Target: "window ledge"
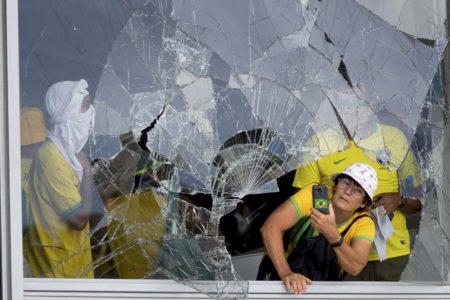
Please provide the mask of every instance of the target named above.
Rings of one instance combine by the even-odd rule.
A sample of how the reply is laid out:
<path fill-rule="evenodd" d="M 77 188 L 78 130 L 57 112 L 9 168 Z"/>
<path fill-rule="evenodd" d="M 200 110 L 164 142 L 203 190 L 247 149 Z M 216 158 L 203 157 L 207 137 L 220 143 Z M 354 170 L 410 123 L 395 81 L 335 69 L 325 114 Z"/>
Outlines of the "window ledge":
<path fill-rule="evenodd" d="M 174 299 L 208 299 L 208 297 L 189 287 L 171 280 L 117 280 L 107 279 L 93 280 L 71 279 L 29 279 L 24 279 L 24 299 L 28 300 L 57 299 L 63 298 L 68 299 Z M 302 299 L 360 299 L 364 298 L 381 299 L 390 299 L 394 297 L 398 299 L 448 299 L 450 294 L 450 286 L 436 284 L 396 282 L 389 282 L 385 283 L 377 282 L 317 282 L 308 287 L 308 292 L 302 295 Z M 282 283 L 278 281 L 267 282 L 255 281 L 250 281 L 248 299 L 298 299 L 298 296 L 286 292 Z"/>

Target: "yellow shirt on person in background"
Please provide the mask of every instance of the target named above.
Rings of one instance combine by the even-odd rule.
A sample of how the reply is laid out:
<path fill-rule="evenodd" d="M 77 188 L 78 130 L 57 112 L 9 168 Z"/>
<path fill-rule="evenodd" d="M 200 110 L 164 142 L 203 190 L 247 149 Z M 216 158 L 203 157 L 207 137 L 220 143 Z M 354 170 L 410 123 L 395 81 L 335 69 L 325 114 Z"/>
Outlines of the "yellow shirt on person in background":
<path fill-rule="evenodd" d="M 166 220 L 161 216 L 161 211 L 166 202 L 164 195 L 158 193 L 150 190 L 137 194 L 132 194 L 128 196 L 123 195 L 108 202 L 108 210 L 110 213 L 111 221 L 108 225 L 108 238 L 113 261 L 115 269 L 119 278 L 124 279 L 141 279 L 152 273 L 155 269 L 160 247 L 160 239 L 164 232 Z"/>
<path fill-rule="evenodd" d="M 32 158 L 22 156 L 21 161 L 21 186 L 25 193 L 28 193 L 28 181 L 29 173 L 31 168 L 32 162 Z"/>
<path fill-rule="evenodd" d="M 79 192 L 79 182 L 76 174 L 53 142 L 46 140 L 36 154 L 30 173 L 29 185 L 30 227 L 28 233 L 24 238 L 24 252 L 34 277 L 67 278 L 93 278 L 91 248 L 88 225 L 81 232 L 71 228 L 67 220 L 68 216 L 81 206 L 81 196 Z"/>
<path fill-rule="evenodd" d="M 348 144 L 340 151 L 330 153 L 336 145 L 341 145 L 342 141 L 336 139 L 337 134 L 333 134 L 331 130 L 320 133 L 313 139 L 311 147 L 318 147 L 319 156 L 323 156 L 314 162 L 297 169 L 293 185 L 299 188 L 303 188 L 313 182 L 335 186 L 330 177 L 332 174 L 342 172 L 347 165 L 358 162 L 367 164 L 371 166 L 376 170 L 378 178 L 378 188 L 375 193 L 375 196 L 382 193 L 394 192 L 398 192 L 398 182 L 399 178 L 405 181 L 410 177 L 411 184 L 415 187 L 421 184 L 421 178 L 416 159 L 412 153 L 408 151 L 409 145 L 405 137 L 401 131 L 394 127 L 386 125 L 380 125 L 371 136 L 358 142 L 359 147 L 352 141 L 344 141 Z M 410 239 L 404 214 L 400 210 L 395 210 L 391 221 L 392 225 L 395 230 L 394 234 L 389 237 L 386 244 L 387 258 L 391 258 L 410 254 Z M 377 147 L 381 150 L 386 150 L 389 154 L 389 161 L 387 165 L 379 163 L 369 157 Z M 380 260 L 374 246 L 369 255 L 369 261 L 375 261 Z M 397 167 L 401 165 L 401 170 L 397 172 Z M 372 151 L 365 151 L 361 148 L 368 149 Z"/>
<path fill-rule="evenodd" d="M 25 235 L 28 229 L 29 223 L 29 216 L 28 193 L 28 178 L 32 163 L 32 158 L 26 157 L 22 155 L 21 162 L 21 178 L 22 200 L 22 225 L 23 235 Z"/>

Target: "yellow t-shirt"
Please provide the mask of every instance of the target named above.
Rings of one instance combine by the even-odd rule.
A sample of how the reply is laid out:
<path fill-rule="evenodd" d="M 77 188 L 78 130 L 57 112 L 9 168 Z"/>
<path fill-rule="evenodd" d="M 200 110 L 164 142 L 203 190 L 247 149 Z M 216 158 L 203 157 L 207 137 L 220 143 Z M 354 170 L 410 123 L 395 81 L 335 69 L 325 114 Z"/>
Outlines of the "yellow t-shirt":
<path fill-rule="evenodd" d="M 375 226 L 373 220 L 369 217 L 365 217 L 357 220 L 355 222 L 350 228 L 347 233 L 344 237 L 345 242 L 350 245 L 353 239 L 366 239 L 373 242 L 375 235 Z M 300 219 L 311 216 L 311 210 L 313 206 L 312 188 L 315 184 L 314 183 L 307 185 L 294 195 L 290 197 L 290 199 L 296 208 L 298 214 Z M 351 223 L 353 219 L 361 215 L 370 215 L 366 212 L 355 212 L 352 216 L 337 225 L 339 234 Z"/>
<path fill-rule="evenodd" d="M 111 252 L 114 253 L 113 260 L 118 277 L 122 279 L 141 279 L 155 271 L 156 264 L 160 247 L 160 239 L 164 232 L 165 224 L 165 220 L 161 215 L 161 211 L 166 203 L 163 195 L 153 191 L 146 191 L 140 194 L 133 194 L 130 196 L 121 196 L 115 199 L 109 201 L 108 206 L 112 220 L 108 225 L 108 236 Z"/>
<path fill-rule="evenodd" d="M 65 218 L 82 205 L 79 190 L 79 181 L 74 171 L 53 142 L 47 140 L 39 149 L 36 155 L 30 172 L 29 185 L 30 227 L 28 234 L 24 237 L 24 251 L 34 277 L 75 278 L 93 278 L 91 248 L 88 225 L 81 232 L 71 228 Z"/>
<path fill-rule="evenodd" d="M 28 193 L 28 180 L 29 174 L 31 167 L 32 162 L 32 158 L 22 156 L 21 163 L 21 181 L 22 185 L 21 186 L 25 193 Z"/>
<path fill-rule="evenodd" d="M 32 159 L 28 157 L 22 156 L 21 163 L 21 177 L 22 199 L 22 217 L 23 235 L 25 235 L 28 229 L 29 223 L 29 212 L 28 197 L 29 199 L 28 192 L 28 180 L 30 169 L 31 169 Z"/>
<path fill-rule="evenodd" d="M 338 142 L 328 138 L 328 132 L 320 133 L 314 138 L 313 142 L 319 149 L 320 155 L 325 155 L 314 162 L 297 169 L 294 181 L 293 186 L 302 188 L 313 182 L 318 182 L 332 186 L 334 185 L 330 178 L 332 174 L 342 172 L 346 166 L 358 162 L 365 163 L 371 166 L 376 170 L 378 177 L 378 188 L 375 193 L 376 196 L 381 193 L 394 192 L 398 192 L 398 186 L 399 174 L 401 179 L 406 181 L 407 177 L 415 187 L 421 184 L 421 179 L 420 172 L 415 156 L 409 151 L 409 147 L 406 139 L 399 129 L 381 124 L 373 135 L 366 139 L 359 141 L 358 144 L 365 149 L 370 149 L 370 151 L 365 151 L 353 142 L 348 142 L 348 144 L 343 150 L 329 154 L 330 145 Z M 395 210 L 391 221 L 395 232 L 387 241 L 386 248 L 387 254 L 387 258 L 391 258 L 410 254 L 410 239 L 405 217 L 401 211 Z M 382 140 L 380 147 L 386 146 L 389 156 L 389 164 L 380 164 L 368 157 L 376 151 L 376 145 Z M 370 261 L 380 260 L 375 248 L 373 245 L 369 258 Z M 396 166 L 402 166 L 401 171 L 397 172 Z"/>

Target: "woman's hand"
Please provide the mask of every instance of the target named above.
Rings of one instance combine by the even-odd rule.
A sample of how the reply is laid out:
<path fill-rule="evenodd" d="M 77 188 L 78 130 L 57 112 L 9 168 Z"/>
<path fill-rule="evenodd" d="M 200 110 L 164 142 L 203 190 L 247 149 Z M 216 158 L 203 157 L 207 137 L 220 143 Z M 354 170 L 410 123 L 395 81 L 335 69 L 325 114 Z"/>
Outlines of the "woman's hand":
<path fill-rule="evenodd" d="M 310 285 L 312 282 L 309 278 L 302 275 L 298 273 L 293 273 L 291 272 L 286 275 L 281 277 L 281 278 L 285 285 L 288 291 L 292 293 L 299 294 L 306 291 L 307 285 Z"/>
<path fill-rule="evenodd" d="M 396 192 L 392 192 L 394 193 L 384 193 L 380 195 L 377 196 L 374 200 L 376 204 L 377 207 L 382 205 L 386 211 L 387 214 L 391 214 L 394 210 L 398 208 L 401 203 L 401 197 L 400 193 Z"/>
<path fill-rule="evenodd" d="M 336 242 L 340 240 L 340 235 L 337 229 L 334 210 L 331 202 L 329 208 L 329 214 L 324 214 L 317 210 L 312 207 L 312 213 L 310 218 L 312 227 L 319 232 L 325 236 L 330 243 Z"/>

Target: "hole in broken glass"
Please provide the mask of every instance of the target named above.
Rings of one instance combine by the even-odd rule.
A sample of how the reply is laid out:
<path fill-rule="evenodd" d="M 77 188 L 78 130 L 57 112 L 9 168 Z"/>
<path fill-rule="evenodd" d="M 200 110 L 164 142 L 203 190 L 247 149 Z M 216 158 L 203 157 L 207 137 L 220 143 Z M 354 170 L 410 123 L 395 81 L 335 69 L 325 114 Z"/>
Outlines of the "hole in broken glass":
<path fill-rule="evenodd" d="M 415 129 L 421 104 L 415 103 L 416 98 L 425 97 L 426 88 L 409 92 L 407 81 L 414 82 L 419 79 L 401 71 L 385 68 L 382 59 L 397 66 L 414 69 L 406 54 L 418 40 L 398 34 L 393 40 L 383 40 L 389 29 L 367 14 L 367 19 L 378 27 L 381 34 L 358 34 L 346 44 L 337 38 L 339 30 L 315 5 L 332 10 L 332 5 L 311 3 L 313 23 L 308 23 L 305 12 L 297 28 L 310 44 L 296 43 L 290 34 L 277 36 L 263 51 L 247 54 L 245 50 L 236 53 L 216 36 L 227 36 L 226 27 L 217 27 L 203 17 L 203 12 L 214 15 L 214 5 L 196 8 L 187 2 L 174 4 L 172 17 L 166 19 L 167 35 L 156 34 L 148 40 L 151 44 L 161 37 L 160 67 L 153 69 L 153 76 L 161 81 L 163 88 L 153 88 L 146 94 L 135 94 L 133 101 L 136 130 L 142 131 L 142 123 L 157 120 L 152 129 L 147 131 L 148 160 L 157 155 L 163 158 L 166 170 L 164 180 L 156 179 L 161 189 L 186 195 L 181 197 L 172 194 L 168 211 L 173 219 L 166 230 L 174 234 L 217 236 L 225 234 L 225 244 L 232 253 L 236 254 L 260 248 L 261 243 L 251 236 L 248 243 L 242 237 L 252 230 L 254 236 L 259 234 L 254 228 L 249 230 L 251 221 L 261 224 L 263 219 L 286 195 L 278 198 L 276 180 L 300 165 L 330 153 L 334 149 L 344 149 L 346 144 L 328 145 L 325 151 L 309 148 L 307 142 L 315 132 L 332 128 L 336 130 L 339 137 L 353 137 L 357 133 L 356 143 L 364 140 L 363 132 L 368 125 L 389 124 L 404 129 L 408 139 L 414 144 Z M 189 231 L 190 221 L 177 215 L 186 203 L 195 205 L 195 194 L 210 193 L 212 198 L 207 210 L 201 210 L 207 217 L 200 227 Z M 366 152 L 387 166 L 393 162 L 396 168 L 401 167 L 402 160 L 391 162 L 388 153 L 369 146 Z M 133 22 L 141 26 L 146 23 L 144 15 L 137 15 Z M 363 44 L 380 53 L 380 58 L 359 47 Z M 187 257 L 197 257 L 190 240 Z M 230 38 L 227 44 L 238 45 L 241 37 L 237 34 L 236 39 Z M 180 278 L 186 279 L 189 272 L 180 266 Z M 437 59 L 420 67 L 434 69 Z M 117 68 L 121 62 L 110 60 L 111 67 Z M 185 12 L 194 9 L 195 20 Z M 379 139 L 380 145 L 387 146 L 382 134 Z M 363 107 L 370 107 L 370 116 L 365 115 Z M 313 85 L 315 94 L 303 89 Z M 260 45 L 261 40 L 253 39 L 251 45 Z M 406 193 L 409 187 L 403 183 L 401 187 Z M 305 109 L 289 114 L 300 106 Z M 277 201 L 268 201 L 269 197 L 277 197 Z M 161 107 L 165 107 L 164 114 L 159 114 Z M 246 64 L 251 58 L 258 61 Z M 170 247 L 166 245 L 166 258 Z M 432 49 L 433 43 L 425 43 Z M 348 103 L 354 103 L 354 111 Z M 399 83 L 391 85 L 397 78 Z M 205 270 L 211 271 L 206 263 Z M 403 53 L 396 58 L 396 52 Z"/>

